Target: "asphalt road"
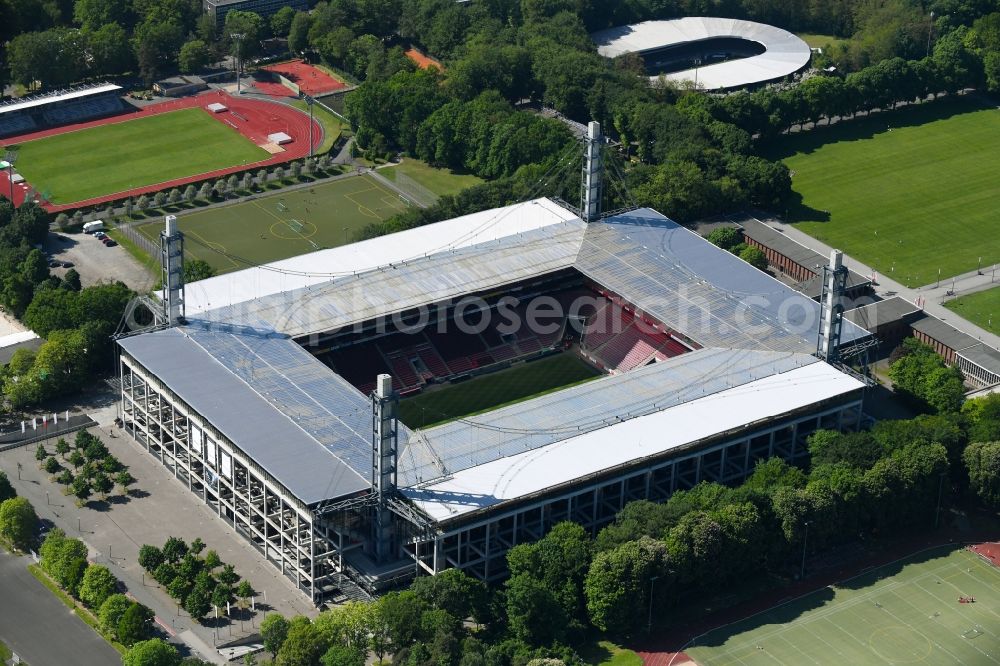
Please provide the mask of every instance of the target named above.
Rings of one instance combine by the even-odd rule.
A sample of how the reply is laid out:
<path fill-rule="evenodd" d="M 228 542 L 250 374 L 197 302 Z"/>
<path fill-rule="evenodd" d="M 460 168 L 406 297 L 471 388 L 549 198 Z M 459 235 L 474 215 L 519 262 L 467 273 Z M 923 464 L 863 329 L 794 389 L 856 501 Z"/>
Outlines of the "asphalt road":
<path fill-rule="evenodd" d="M 77 617 L 27 571 L 28 557 L 16 557 L 0 551 L 0 639 L 23 660 L 32 666 L 60 665 L 89 666 L 116 666 L 121 664 L 121 656 L 92 629 Z"/>

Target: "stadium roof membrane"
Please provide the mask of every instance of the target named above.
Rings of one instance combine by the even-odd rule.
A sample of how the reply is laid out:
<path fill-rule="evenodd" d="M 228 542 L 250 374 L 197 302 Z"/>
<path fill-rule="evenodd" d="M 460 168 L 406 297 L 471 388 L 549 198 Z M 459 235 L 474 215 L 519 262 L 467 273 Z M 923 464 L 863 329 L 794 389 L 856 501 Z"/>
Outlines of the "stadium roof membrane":
<path fill-rule="evenodd" d="M 307 505 L 366 491 L 371 471 L 371 408 L 369 399 L 292 339 L 315 333 L 568 268 L 573 268 L 706 348 L 673 359 L 417 433 L 399 424 L 399 486 L 452 483 L 459 489 L 483 467 L 506 478 L 505 464 L 529 465 L 537 458 L 520 456 L 572 441 L 601 442 L 615 454 L 563 454 L 577 459 L 555 474 L 583 476 L 721 431 L 730 420 L 682 406 L 718 395 L 731 396 L 721 409 L 746 424 L 861 385 L 813 358 L 820 305 L 650 209 L 639 209 L 587 224 L 549 199 L 538 199 L 201 281 L 187 287 L 188 324 L 120 339 L 123 349 Z M 641 437 L 625 448 L 626 433 L 595 435 L 600 430 L 621 427 L 629 422 L 628 433 L 674 433 L 652 448 Z M 431 515 L 454 515 L 453 502 L 429 497 L 426 487 L 417 498 Z M 845 320 L 842 339 L 846 343 L 868 334 Z M 634 424 L 668 411 L 679 419 L 640 426 Z M 482 506 L 509 498 L 518 486 L 509 485 Z M 554 473 L 547 457 L 540 465 Z M 731 392 L 741 386 L 758 388 Z"/>
<path fill-rule="evenodd" d="M 720 63 L 703 65 L 696 70 L 692 69 L 662 75 L 667 79 L 678 83 L 697 80 L 698 88 L 712 90 L 735 88 L 779 79 L 799 71 L 808 64 L 811 54 L 809 45 L 790 32 L 770 25 L 735 19 L 703 17 L 686 17 L 678 19 L 661 21 L 650 21 L 602 30 L 591 35 L 601 55 L 611 58 L 628 53 L 643 54 L 668 47 L 720 38 L 737 38 L 761 44 L 765 50 L 759 55 Z"/>
<path fill-rule="evenodd" d="M 61 91 L 44 95 L 35 96 L 25 101 L 7 103 L 0 106 L 0 114 L 12 113 L 35 107 L 81 98 L 103 93 L 122 90 L 121 86 L 114 84 L 107 83 L 66 91 Z"/>

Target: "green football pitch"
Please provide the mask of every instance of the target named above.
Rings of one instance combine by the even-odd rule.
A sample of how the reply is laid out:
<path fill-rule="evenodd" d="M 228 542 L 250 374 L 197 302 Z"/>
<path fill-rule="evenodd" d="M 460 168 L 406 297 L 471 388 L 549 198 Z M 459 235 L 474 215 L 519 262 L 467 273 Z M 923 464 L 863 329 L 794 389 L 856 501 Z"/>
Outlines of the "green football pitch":
<path fill-rule="evenodd" d="M 65 204 L 234 166 L 266 160 L 271 156 L 232 128 L 216 120 L 200 108 L 189 108 L 127 121 L 88 128 L 21 143 L 17 148 L 17 169 L 38 192 L 46 194 L 52 203 Z"/>
<path fill-rule="evenodd" d="M 241 203 L 178 215 L 179 228 L 186 235 L 185 252 L 187 256 L 205 260 L 220 273 L 243 269 L 252 264 L 265 263 L 347 243 L 355 231 L 372 222 L 383 220 L 404 210 L 409 205 L 397 194 L 367 174 L 335 180 L 321 184 L 262 197 Z M 137 227 L 142 234 L 156 243 L 164 224 L 163 220 Z"/>
<path fill-rule="evenodd" d="M 443 386 L 435 390 L 431 390 L 400 401 L 400 419 L 411 428 L 421 428 L 491 410 L 509 404 L 521 401 L 599 377 L 603 374 L 572 353 L 562 353 L 515 366 L 492 374 L 480 376 L 464 382 Z"/>
<path fill-rule="evenodd" d="M 1000 193 L 1000 110 L 970 96 L 933 102 L 780 138 L 769 157 L 782 159 L 793 173 L 792 183 L 796 198 L 787 211 L 799 229 L 846 252 L 882 274 L 910 287 L 926 285 L 946 277 L 976 269 L 981 257 L 983 267 L 1000 261 L 1000 234 L 996 233 L 996 201 Z"/>
<path fill-rule="evenodd" d="M 965 549 L 951 546 L 927 552 L 871 571 L 855 578 L 784 604 L 740 622 L 703 635 L 684 651 L 701 666 L 829 664 L 839 666 L 862 664 L 1000 664 L 1000 570 Z M 974 597 L 975 603 L 959 603 L 959 597 Z"/>
<path fill-rule="evenodd" d="M 996 334 L 1000 334 L 1000 287 L 995 287 L 990 289 L 966 295 L 947 301 L 944 305 L 964 318 L 986 330 Z"/>

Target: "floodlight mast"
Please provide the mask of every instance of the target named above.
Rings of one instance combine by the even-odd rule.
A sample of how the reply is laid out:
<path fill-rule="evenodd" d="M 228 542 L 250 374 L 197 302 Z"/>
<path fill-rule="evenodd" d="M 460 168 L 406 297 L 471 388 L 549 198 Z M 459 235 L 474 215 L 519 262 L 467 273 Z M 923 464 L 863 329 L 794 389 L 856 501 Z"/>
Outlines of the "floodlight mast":
<path fill-rule="evenodd" d="M 393 389 L 391 376 L 387 374 L 378 374 L 376 383 L 376 387 L 371 396 L 372 412 L 373 438 L 372 494 L 377 495 L 377 502 L 373 509 L 373 554 L 376 562 L 385 562 L 393 557 L 394 521 L 389 503 L 396 490 L 397 483 L 398 411 L 398 395 Z"/>
<path fill-rule="evenodd" d="M 584 220 L 589 223 L 598 220 L 601 214 L 602 177 L 603 171 L 602 156 L 601 152 L 604 141 L 599 122 L 591 121 L 588 125 L 585 139 L 585 152 L 583 170 L 580 212 Z"/>
<path fill-rule="evenodd" d="M 242 41 L 245 37 L 245 33 L 231 33 L 230 38 L 234 40 L 236 44 L 236 71 L 237 93 L 238 97 L 241 93 L 241 81 L 242 47 Z"/>
<path fill-rule="evenodd" d="M 184 284 L 183 280 L 184 264 L 183 248 L 184 242 L 183 235 L 178 229 L 176 216 L 168 215 L 165 219 L 165 229 L 160 233 L 161 249 L 161 262 L 163 293 L 163 315 L 167 325 L 174 326 L 183 322 L 185 317 L 184 298 Z"/>

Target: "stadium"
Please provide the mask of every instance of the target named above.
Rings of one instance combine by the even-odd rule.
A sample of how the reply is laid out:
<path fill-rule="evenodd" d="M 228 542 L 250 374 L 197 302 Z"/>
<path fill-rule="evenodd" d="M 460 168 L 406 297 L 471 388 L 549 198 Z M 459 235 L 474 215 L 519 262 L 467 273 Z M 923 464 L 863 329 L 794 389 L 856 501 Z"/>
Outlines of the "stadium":
<path fill-rule="evenodd" d="M 19 205 L 30 195 L 52 213 L 111 202 L 306 157 L 324 142 L 323 126 L 298 109 L 260 97 L 232 96 L 219 89 L 149 105 L 139 109 L 123 100 L 121 87 L 113 84 L 94 84 L 0 104 L 0 140 L 14 164 L 14 201 Z M 0 175 L 1 191 L 8 192 L 8 172 Z M 73 168 L 66 168 L 65 155 L 73 155 Z"/>
<path fill-rule="evenodd" d="M 757 85 L 782 79 L 800 71 L 808 65 L 811 54 L 809 46 L 795 35 L 774 26 L 743 20 L 703 17 L 687 17 L 673 20 L 646 22 L 603 30 L 591 35 L 601 56 L 612 58 L 633 52 L 641 57 L 652 81 L 662 76 L 672 82 L 693 84 L 695 88 L 706 90 L 725 90 Z"/>
<path fill-rule="evenodd" d="M 609 522 L 628 500 L 662 500 L 703 480 L 741 482 L 759 459 L 776 455 L 793 462 L 805 454 L 805 437 L 818 428 L 853 428 L 861 424 L 864 381 L 831 359 L 866 340 L 868 332 L 839 317 L 835 294 L 845 272 L 835 266 L 819 304 L 656 212 L 641 208 L 600 216 L 596 123 L 592 123 L 581 210 L 540 198 L 182 285 L 183 236 L 170 218 L 162 235 L 163 309 L 159 325 L 118 338 L 122 418 L 124 429 L 315 601 L 374 594 L 408 578 L 458 567 L 488 582 L 504 577 L 509 547 L 541 537 L 554 523 L 571 519 L 594 531 Z"/>

